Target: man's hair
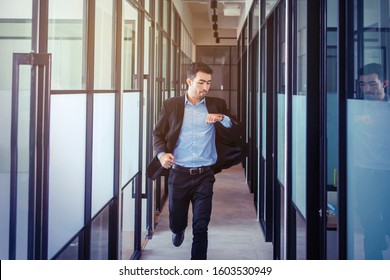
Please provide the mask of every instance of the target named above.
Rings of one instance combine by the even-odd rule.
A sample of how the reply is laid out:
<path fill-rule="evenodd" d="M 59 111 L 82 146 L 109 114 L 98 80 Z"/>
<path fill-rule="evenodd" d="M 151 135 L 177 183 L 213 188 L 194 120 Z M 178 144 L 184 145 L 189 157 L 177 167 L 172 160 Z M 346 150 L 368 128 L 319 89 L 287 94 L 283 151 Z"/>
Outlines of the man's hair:
<path fill-rule="evenodd" d="M 187 73 L 187 78 L 191 79 L 191 80 L 195 78 L 197 73 L 200 72 L 201 72 L 212 75 L 213 71 L 207 64 L 200 62 L 193 62 L 188 66 Z"/>
<path fill-rule="evenodd" d="M 374 63 L 370 63 L 365 65 L 359 69 L 358 74 L 360 76 L 364 75 L 377 74 L 379 80 L 382 81 L 384 80 L 384 70 L 381 64 Z"/>

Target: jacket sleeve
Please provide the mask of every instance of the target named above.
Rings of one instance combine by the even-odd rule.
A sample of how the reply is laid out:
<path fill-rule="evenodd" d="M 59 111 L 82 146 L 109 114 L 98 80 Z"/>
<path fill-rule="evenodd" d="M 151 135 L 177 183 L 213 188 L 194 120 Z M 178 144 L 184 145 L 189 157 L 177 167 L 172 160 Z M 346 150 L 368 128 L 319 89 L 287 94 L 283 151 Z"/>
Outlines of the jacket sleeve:
<path fill-rule="evenodd" d="M 167 111 L 165 102 L 164 102 L 160 113 L 159 118 L 155 126 L 153 133 L 153 148 L 155 157 L 158 153 L 167 151 L 167 133 L 169 129 L 169 125 Z"/>
<path fill-rule="evenodd" d="M 154 180 L 158 178 L 163 175 L 167 175 L 169 171 L 167 169 L 163 168 L 157 156 L 158 153 L 167 151 L 167 136 L 166 136 L 169 128 L 169 124 L 167 115 L 167 111 L 165 102 L 164 102 L 157 122 L 153 131 L 153 149 L 154 155 L 151 161 L 148 165 L 146 169 L 146 176 L 151 179 Z"/>
<path fill-rule="evenodd" d="M 234 117 L 230 115 L 225 102 L 223 102 L 222 112 L 230 118 L 233 125 L 229 128 L 224 126 L 219 122 L 215 123 L 216 133 L 216 147 L 218 155 L 218 159 L 216 163 L 212 166 L 214 173 L 218 173 L 222 171 L 222 169 L 226 169 L 237 164 L 241 163 L 246 156 L 246 147 L 243 135 L 242 127 L 239 123 Z"/>

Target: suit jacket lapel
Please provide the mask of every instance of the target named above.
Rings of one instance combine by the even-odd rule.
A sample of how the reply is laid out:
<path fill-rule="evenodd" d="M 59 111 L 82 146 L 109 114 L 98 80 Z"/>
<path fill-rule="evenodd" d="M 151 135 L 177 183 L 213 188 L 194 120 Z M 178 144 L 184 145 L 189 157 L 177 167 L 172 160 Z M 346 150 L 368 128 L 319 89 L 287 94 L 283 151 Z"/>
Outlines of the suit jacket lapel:
<path fill-rule="evenodd" d="M 173 150 L 175 146 L 179 136 L 183 122 L 184 114 L 184 102 L 185 100 L 184 95 L 183 97 L 177 98 L 174 103 L 175 108 L 174 109 L 174 118 L 172 123 L 171 123 L 173 131 L 172 136 L 169 141 L 171 145 L 169 145 L 169 148 Z"/>
<path fill-rule="evenodd" d="M 214 113 L 218 113 L 218 110 L 216 105 L 212 98 L 210 98 L 206 97 L 206 105 L 208 112 L 208 113 L 212 114 Z"/>
<path fill-rule="evenodd" d="M 178 102 L 176 102 L 175 107 L 175 118 L 180 124 L 180 129 L 183 122 L 184 114 L 184 107 L 185 97 L 183 96 L 180 98 L 178 98 Z"/>

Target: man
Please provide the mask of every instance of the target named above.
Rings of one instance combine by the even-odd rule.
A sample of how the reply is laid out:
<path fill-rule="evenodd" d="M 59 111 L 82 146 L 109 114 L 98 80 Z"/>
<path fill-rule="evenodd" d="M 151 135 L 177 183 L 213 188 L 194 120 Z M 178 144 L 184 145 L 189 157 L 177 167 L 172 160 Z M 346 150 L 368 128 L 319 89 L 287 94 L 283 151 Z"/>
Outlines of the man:
<path fill-rule="evenodd" d="M 357 134 L 351 137 L 351 141 L 356 144 L 352 146 L 354 149 L 354 163 L 355 167 L 354 174 L 351 180 L 356 180 L 354 185 L 356 193 L 356 209 L 363 231 L 364 236 L 363 245 L 365 259 L 383 259 L 383 251 L 387 250 L 388 246 L 385 236 L 390 234 L 390 210 L 388 201 L 390 188 L 390 135 L 389 131 L 390 109 L 390 105 L 387 95 L 385 91 L 388 85 L 388 80 L 384 79 L 384 73 L 383 68 L 380 64 L 372 63 L 366 65 L 359 70 L 358 75 L 359 88 L 365 100 L 357 102 L 355 106 L 359 106 L 360 112 L 356 119 L 355 127 Z"/>
<path fill-rule="evenodd" d="M 387 95 L 385 94 L 385 90 L 388 85 L 389 81 L 384 79 L 384 73 L 383 68 L 380 64 L 374 63 L 370 63 L 359 69 L 359 87 L 364 96 L 364 99 L 371 100 L 387 100 Z"/>
<path fill-rule="evenodd" d="M 189 204 L 192 204 L 193 219 L 192 223 L 193 233 L 193 240 L 191 254 L 191 259 L 207 259 L 208 235 L 208 226 L 211 214 L 213 190 L 213 185 L 215 181 L 214 173 L 238 163 L 241 161 L 241 154 L 238 127 L 229 114 L 226 103 L 223 99 L 207 97 L 211 82 L 212 69 L 204 63 L 197 62 L 189 65 L 187 73 L 187 81 L 188 89 L 185 96 L 175 97 L 164 101 L 161 112 L 153 133 L 155 161 L 148 168 L 156 165 L 156 157 L 162 168 L 169 171 L 168 187 L 169 191 L 169 218 L 170 228 L 173 233 L 172 238 L 173 245 L 177 247 L 181 245 L 184 239 L 184 234 L 187 224 Z"/>

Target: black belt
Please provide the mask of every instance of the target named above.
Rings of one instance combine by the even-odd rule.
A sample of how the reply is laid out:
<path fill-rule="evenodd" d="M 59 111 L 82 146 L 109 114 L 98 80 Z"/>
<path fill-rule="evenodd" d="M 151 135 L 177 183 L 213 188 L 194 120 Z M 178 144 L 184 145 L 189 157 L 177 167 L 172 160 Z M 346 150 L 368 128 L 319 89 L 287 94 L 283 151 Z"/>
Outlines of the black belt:
<path fill-rule="evenodd" d="M 190 175 L 199 175 L 203 173 L 211 170 L 211 168 L 210 166 L 194 167 L 185 167 L 175 164 L 173 164 L 172 167 L 172 169 L 174 169 L 180 172 L 186 173 Z"/>

